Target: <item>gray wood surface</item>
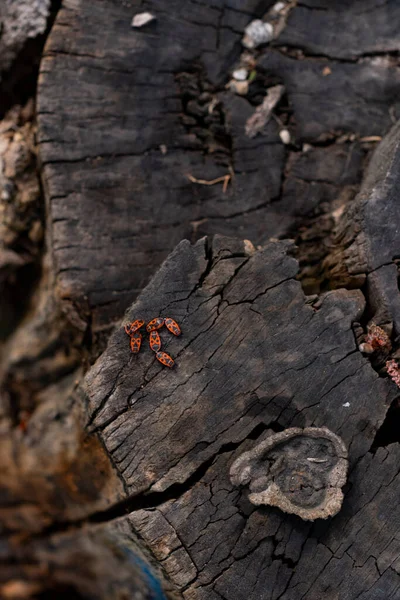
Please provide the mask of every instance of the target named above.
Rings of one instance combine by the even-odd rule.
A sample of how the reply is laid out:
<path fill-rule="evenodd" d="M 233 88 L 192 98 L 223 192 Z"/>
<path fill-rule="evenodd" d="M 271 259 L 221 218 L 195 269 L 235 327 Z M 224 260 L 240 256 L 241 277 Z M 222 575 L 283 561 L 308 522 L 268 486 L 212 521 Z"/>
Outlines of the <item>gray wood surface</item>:
<path fill-rule="evenodd" d="M 174 372 L 160 367 L 147 347 L 136 358 L 129 353 L 127 336 L 121 328 L 111 337 L 108 348 L 86 377 L 90 425 L 98 432 L 121 477 L 133 505 L 147 495 L 155 505 L 131 513 L 130 519 L 186 598 L 297 598 L 318 599 L 324 593 L 340 599 L 397 597 L 400 580 L 394 569 L 380 572 L 381 550 L 395 543 L 396 531 L 388 505 L 398 490 L 396 445 L 371 453 L 375 434 L 397 392 L 393 382 L 380 378 L 357 348 L 351 324 L 360 318 L 366 304 L 361 291 L 335 290 L 324 295 L 315 307 L 308 301 L 295 277 L 297 266 L 287 242 L 274 242 L 248 257 L 238 243 L 217 235 L 208 251 L 205 239 L 192 246 L 183 241 L 166 261 L 126 316 L 130 319 L 169 314 L 182 324 L 183 336 L 167 342 L 167 349 L 178 363 Z M 271 430 L 325 425 L 343 438 L 350 451 L 350 479 L 341 513 L 331 520 L 310 524 L 274 509 L 255 509 L 247 500 L 247 492 L 231 486 L 228 469 L 236 457 Z M 339 572 L 342 578 L 339 595 L 335 596 Z"/>
<path fill-rule="evenodd" d="M 252 16 L 260 16 L 274 3 L 253 1 L 204 3 L 180 1 L 164 2 L 121 4 L 109 1 L 92 5 L 74 0 L 65 1 L 44 52 L 39 81 L 39 140 L 47 194 L 49 226 L 60 297 L 69 300 L 81 316 L 90 310 L 94 332 L 116 320 L 174 246 L 184 237 L 193 241 L 206 234 L 237 235 L 258 244 L 291 230 L 299 217 L 327 202 L 346 186 L 359 184 L 363 158 L 369 147 L 361 143 L 335 145 L 341 133 L 355 133 L 355 137 L 385 134 L 396 117 L 400 84 L 398 63 L 389 56 L 358 59 L 348 49 L 348 62 L 336 57 L 303 58 L 285 51 L 289 30 L 293 40 L 305 39 L 303 12 L 311 19 L 308 42 L 334 37 L 346 20 L 345 36 L 351 35 L 356 22 L 352 7 L 321 10 L 298 6 L 291 11 L 288 27 L 274 43 L 279 49 L 264 49 L 258 59 L 258 78 L 248 98 L 256 103 L 274 79 L 285 84 L 287 95 L 277 113 L 287 123 L 296 147 L 285 148 L 278 135 L 278 122 L 271 120 L 264 134 L 249 140 L 243 127 L 255 108 L 246 98 L 236 96 L 224 88 L 240 56 L 242 31 Z M 358 54 L 371 52 L 371 44 L 382 22 L 396 22 L 396 4 L 379 5 L 359 17 L 359 29 L 363 24 L 366 38 L 358 42 Z M 340 152 L 349 156 L 353 171 L 343 178 L 317 175 Z M 132 15 L 145 8 L 157 15 L 157 20 L 140 30 L 131 29 Z M 208 102 L 199 99 L 205 92 L 222 102 L 219 123 L 206 118 Z M 222 183 L 208 187 L 190 182 L 187 175 L 209 181 L 230 173 L 235 175 L 224 194 Z M 317 143 L 326 138 L 332 141 L 309 158 L 300 152 L 303 142 Z M 305 171 L 300 174 L 290 167 L 302 159 Z M 327 67 L 331 70 L 327 77 L 322 72 Z M 186 86 L 181 74 L 189 76 Z"/>

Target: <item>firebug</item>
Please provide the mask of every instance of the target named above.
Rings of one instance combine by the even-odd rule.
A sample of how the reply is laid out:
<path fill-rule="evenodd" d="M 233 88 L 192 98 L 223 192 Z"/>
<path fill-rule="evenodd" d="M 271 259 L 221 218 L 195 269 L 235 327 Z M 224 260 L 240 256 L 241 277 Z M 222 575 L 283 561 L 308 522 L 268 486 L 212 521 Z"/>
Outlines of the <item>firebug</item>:
<path fill-rule="evenodd" d="M 155 351 L 153 352 L 157 352 L 160 350 L 161 346 L 161 340 L 159 335 L 157 331 L 155 330 L 154 330 L 150 332 L 149 341 L 151 350 Z"/>
<path fill-rule="evenodd" d="M 156 356 L 157 360 L 165 366 L 172 368 L 174 365 L 174 360 L 166 353 L 161 351 L 157 351 L 159 352 L 156 352 Z"/>
<path fill-rule="evenodd" d="M 141 345 L 142 339 L 142 335 L 138 332 L 132 335 L 131 336 L 130 343 L 131 351 L 135 354 L 139 352 Z"/>
<path fill-rule="evenodd" d="M 136 320 L 133 322 L 129 323 L 125 325 L 125 332 L 129 335 L 133 334 L 144 325 L 144 321 L 142 320 Z"/>
<path fill-rule="evenodd" d="M 153 319 L 147 324 L 146 328 L 147 332 L 149 332 L 160 329 L 164 324 L 164 318 L 159 317 Z"/>
<path fill-rule="evenodd" d="M 181 335 L 181 330 L 179 326 L 176 322 L 176 321 L 171 318 L 165 318 L 165 325 L 170 332 L 177 336 Z"/>

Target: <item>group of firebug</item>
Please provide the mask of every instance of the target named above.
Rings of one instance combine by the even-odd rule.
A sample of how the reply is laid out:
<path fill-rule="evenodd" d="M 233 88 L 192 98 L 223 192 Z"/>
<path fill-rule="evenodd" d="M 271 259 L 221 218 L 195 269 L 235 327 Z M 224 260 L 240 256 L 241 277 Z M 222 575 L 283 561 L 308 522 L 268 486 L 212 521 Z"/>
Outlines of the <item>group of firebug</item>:
<path fill-rule="evenodd" d="M 172 368 L 174 365 L 174 360 L 165 352 L 161 351 L 161 339 L 158 330 L 165 326 L 173 335 L 177 336 L 181 335 L 181 330 L 176 321 L 171 318 L 166 318 L 158 317 L 151 320 L 146 326 L 146 330 L 149 334 L 149 341 L 150 347 L 155 353 L 157 360 L 165 366 Z M 125 325 L 125 331 L 130 337 L 130 343 L 131 351 L 136 354 L 140 351 L 142 340 L 142 335 L 139 330 L 146 324 L 143 320 L 136 320 Z"/>

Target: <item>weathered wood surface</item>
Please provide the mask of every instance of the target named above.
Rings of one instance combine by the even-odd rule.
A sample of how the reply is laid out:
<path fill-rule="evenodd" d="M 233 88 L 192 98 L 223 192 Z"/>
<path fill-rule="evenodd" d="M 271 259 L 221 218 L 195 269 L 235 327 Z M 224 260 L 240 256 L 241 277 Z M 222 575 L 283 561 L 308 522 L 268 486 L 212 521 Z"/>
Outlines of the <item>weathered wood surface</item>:
<path fill-rule="evenodd" d="M 394 52 L 400 50 L 400 42 L 396 25 L 400 16 L 400 8 L 396 0 L 365 0 L 364 2 L 340 0 L 333 2 L 326 0 L 302 0 L 290 15 L 285 29 L 279 38 L 279 42 L 293 47 L 300 48 L 309 54 L 320 56 L 326 56 L 343 60 L 351 60 L 361 57 Z"/>
<path fill-rule="evenodd" d="M 398 481 L 397 387 L 357 349 L 361 334 L 370 319 L 393 329 L 394 357 L 399 333 L 397 266 L 399 130 L 394 128 L 372 161 L 361 190 L 356 196 L 374 144 L 364 137 L 385 135 L 398 115 L 399 71 L 393 27 L 398 10 L 395 2 L 342 3 L 302 2 L 291 10 L 286 28 L 272 45 L 256 53 L 256 78 L 246 98 L 236 96 L 224 87 L 241 53 L 240 39 L 247 22 L 265 12 L 273 2 L 176 1 L 123 4 L 105 0 L 89 5 L 81 0 L 65 0 L 47 45 L 39 83 L 39 137 L 46 201 L 47 248 L 42 280 L 25 320 L 3 349 L 1 425 L 1 517 L 5 528 L 4 545 L 5 568 L 0 571 L 1 592 L 11 597 L 119 598 L 125 594 L 151 598 L 283 600 L 395 600 L 400 596 Z M 342 436 L 349 448 L 350 474 L 343 509 L 335 519 L 310 524 L 276 510 L 255 508 L 248 502 L 247 491 L 232 487 L 228 471 L 235 458 L 272 432 L 291 426 L 326 426 Z M 118 326 L 105 351 L 79 384 L 88 361 L 99 353 L 94 339 L 120 317 L 171 249 L 179 244 L 129 311 L 129 317 L 173 316 L 182 325 L 183 337 L 167 341 L 178 366 L 172 371 L 161 368 L 148 348 L 133 358 L 125 332 Z M 249 140 L 244 126 L 269 86 L 284 83 L 286 93 L 264 133 Z M 157 13 L 158 20 L 140 32 L 130 29 L 132 16 L 143 9 Z M 225 194 L 222 183 L 206 186 L 189 182 L 187 173 L 203 180 L 234 173 Z M 207 93 L 219 100 L 213 120 L 206 120 L 210 98 L 202 106 L 199 95 Z M 282 125 L 290 131 L 292 144 L 285 147 L 277 134 Z M 238 235 L 262 246 L 254 252 L 251 244 L 217 234 Z M 300 248 L 287 241 L 266 241 L 289 234 L 295 236 Z M 28 407 L 28 419 L 22 420 L 20 408 Z M 305 291 L 330 292 L 307 297 Z"/>
<path fill-rule="evenodd" d="M 310 57 L 293 58 L 275 49 L 271 49 L 260 58 L 259 65 L 269 73 L 283 79 L 295 114 L 297 133 L 304 141 L 312 141 L 332 137 L 344 132 L 354 132 L 361 136 L 381 135 L 386 132 L 399 116 L 398 103 L 398 92 L 400 84 L 400 70 L 396 63 L 387 58 L 377 59 L 371 58 L 356 62 L 341 62 L 323 58 L 317 59 Z M 324 69 L 330 69 L 329 74 L 324 75 Z"/>
<path fill-rule="evenodd" d="M 400 333 L 400 311 L 397 261 L 400 257 L 399 248 L 399 229 L 400 209 L 396 198 L 399 182 L 398 177 L 400 165 L 399 140 L 400 128 L 398 123 L 386 137 L 379 147 L 379 151 L 372 158 L 371 165 L 359 194 L 354 203 L 348 206 L 339 223 L 335 238 L 335 247 L 325 262 L 325 266 L 332 280 L 339 275 L 343 284 L 348 285 L 353 281 L 364 282 L 369 300 L 368 318 L 376 322 L 386 323 L 394 327 L 394 334 L 397 339 Z"/>
<path fill-rule="evenodd" d="M 390 39 L 391 23 L 396 23 L 396 3 L 371 5 L 371 11 L 354 18 L 358 4 L 321 10 L 319 4 L 295 7 L 289 16 L 290 43 L 285 29 L 274 43 L 280 50 L 261 50 L 257 78 L 246 99 L 223 89 L 241 53 L 240 41 L 245 24 L 274 4 L 268 1 L 168 2 L 148 2 L 146 6 L 158 19 L 142 30 L 131 29 L 132 15 L 144 9 L 142 3 L 86 2 L 70 0 L 63 3 L 43 58 L 39 86 L 39 139 L 47 192 L 48 220 L 60 296 L 69 300 L 82 317 L 91 312 L 93 331 L 122 316 L 133 295 L 137 294 L 168 252 L 184 237 L 194 241 L 205 234 L 241 235 L 257 244 L 290 230 L 298 218 L 338 195 L 338 191 L 359 184 L 363 158 L 369 146 L 361 142 L 335 144 L 342 131 L 358 137 L 385 134 L 396 117 L 400 83 L 397 59 L 380 56 L 357 60 L 349 48 L 346 63 L 332 51 L 332 58 L 304 59 L 285 55 L 284 44 L 294 47 L 296 39 L 316 46 L 339 32 L 345 39 L 329 42 L 336 48 L 352 35 L 357 23 L 365 38 L 357 40 L 357 55 L 371 53 L 376 37 Z M 289 128 L 296 145 L 288 150 L 279 139 L 277 122 L 271 120 L 264 134 L 249 140 L 243 126 L 268 87 L 277 79 L 286 86 L 287 96 L 278 112 Z M 207 187 L 188 181 L 187 174 L 207 181 L 231 173 L 235 175 L 224 194 L 222 183 Z M 353 167 L 341 180 L 326 174 L 325 164 L 341 160 Z M 198 100 L 205 92 L 222 102 L 216 117 L 207 119 L 209 100 Z M 302 154 L 302 143 L 330 139 L 330 145 Z M 317 22 L 305 32 L 303 13 Z M 291 167 L 301 161 L 301 174 Z M 394 50 L 390 41 L 381 49 Z M 190 73 L 189 82 L 178 75 Z M 329 66 L 330 75 L 322 73 Z"/>
<path fill-rule="evenodd" d="M 309 303 L 296 279 L 297 263 L 288 253 L 290 244 L 275 241 L 249 257 L 239 243 L 216 236 L 210 250 L 203 239 L 194 246 L 182 241 L 126 316 L 132 318 L 169 314 L 182 324 L 183 336 L 170 341 L 166 347 L 178 363 L 174 372 L 161 368 L 148 348 L 136 357 L 130 355 L 127 338 L 122 328 L 113 333 L 108 348 L 86 377 L 90 427 L 97 430 L 124 482 L 129 497 L 149 493 L 152 500 L 167 494 L 173 497 L 151 508 L 132 512 L 129 517 L 186 598 L 320 598 L 323 592 L 334 598 L 395 598 L 400 582 L 394 567 L 380 572 L 376 561 L 395 561 L 395 553 L 384 559 L 383 549 L 396 542 L 392 500 L 398 491 L 397 467 L 398 453 L 396 445 L 370 453 L 376 432 L 398 390 L 389 380 L 380 378 L 357 348 L 351 324 L 360 318 L 366 304 L 360 291 L 336 290 L 323 296 L 316 307 Z M 229 480 L 229 468 L 235 457 L 271 428 L 325 425 L 341 436 L 350 450 L 350 489 L 339 517 L 313 526 L 276 510 L 254 509 L 246 498 L 246 492 L 234 488 Z M 336 597 L 338 574 L 342 572 L 340 595 Z M 368 595 L 368 589 L 375 584 L 376 593 Z M 167 552 L 168 543 L 174 560 Z M 380 542 L 375 539 L 379 528 Z"/>
<path fill-rule="evenodd" d="M 271 123 L 268 135 L 260 140 L 245 140 L 243 132 L 234 142 L 237 149 L 234 184 L 223 194 L 221 185 L 203 186 L 190 183 L 186 174 L 209 180 L 229 173 L 232 163 L 229 148 L 224 148 L 220 164 L 207 152 L 207 143 L 183 125 L 180 118 L 183 108 L 176 76 L 180 71 L 193 70 L 196 63 L 205 67 L 204 83 L 212 91 L 225 81 L 228 68 L 239 55 L 241 34 L 252 13 L 263 9 L 256 0 L 205 5 L 182 1 L 154 3 L 150 8 L 158 14 L 158 21 L 146 30 L 134 31 L 131 27 L 132 15 L 143 7 L 139 1 L 131 4 L 100 2 L 93 5 L 72 0 L 65 3 L 60 12 L 42 62 L 38 113 L 40 122 L 39 140 L 47 185 L 52 242 L 61 294 L 80 306 L 86 296 L 96 326 L 120 316 L 134 294 L 140 290 L 157 265 L 182 238 L 200 236 L 206 222 L 208 231 L 240 232 L 246 238 L 258 228 L 257 240 L 265 239 L 276 232 L 266 219 L 260 224 L 260 207 L 269 205 L 279 194 L 284 155 L 275 124 Z M 233 120 L 241 119 L 240 110 L 247 102 L 241 100 L 233 109 Z M 259 170 L 252 164 L 255 157 L 270 168 Z M 65 102 L 65 87 L 71 92 L 67 106 Z M 160 149 L 162 143 L 168 148 L 164 156 Z M 104 32 L 100 45 L 97 32 Z M 66 124 L 60 130 L 60 118 Z M 251 105 L 244 108 L 251 115 Z M 197 109 L 203 114 L 207 107 Z M 200 130 L 202 118 L 197 117 Z"/>

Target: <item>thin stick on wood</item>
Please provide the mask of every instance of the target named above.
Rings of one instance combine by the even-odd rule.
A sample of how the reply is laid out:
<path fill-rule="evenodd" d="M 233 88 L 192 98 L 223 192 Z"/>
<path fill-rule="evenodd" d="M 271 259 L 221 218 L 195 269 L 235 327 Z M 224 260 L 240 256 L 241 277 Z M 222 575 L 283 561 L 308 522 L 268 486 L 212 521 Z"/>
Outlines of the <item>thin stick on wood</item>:
<path fill-rule="evenodd" d="M 218 183 L 223 183 L 223 193 L 227 193 L 226 192 L 228 185 L 228 184 L 232 177 L 232 175 L 230 174 L 225 175 L 212 180 L 210 180 L 198 179 L 190 174 L 187 174 L 188 179 L 192 182 L 195 183 L 202 185 L 206 185 L 210 186 L 214 185 Z"/>
<path fill-rule="evenodd" d="M 223 193 L 226 193 L 229 181 L 230 181 L 231 177 L 232 176 L 228 175 L 224 177 L 226 178 L 225 179 L 223 185 Z"/>

